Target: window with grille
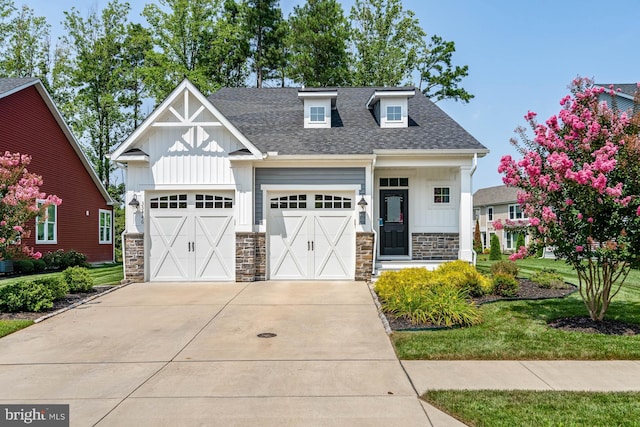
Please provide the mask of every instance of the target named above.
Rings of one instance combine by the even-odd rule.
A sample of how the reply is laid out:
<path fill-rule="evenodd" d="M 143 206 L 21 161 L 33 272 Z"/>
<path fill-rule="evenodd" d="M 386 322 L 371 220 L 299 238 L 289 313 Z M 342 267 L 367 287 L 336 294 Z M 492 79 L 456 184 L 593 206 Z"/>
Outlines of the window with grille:
<path fill-rule="evenodd" d="M 434 203 L 439 204 L 451 203 L 450 202 L 450 188 L 448 187 L 435 187 L 434 190 Z"/>
<path fill-rule="evenodd" d="M 307 196 L 303 194 L 299 195 L 291 195 L 278 197 L 270 199 L 270 207 L 277 209 L 307 209 Z"/>
<path fill-rule="evenodd" d="M 380 178 L 379 183 L 380 187 L 408 187 L 408 178 Z"/>
<path fill-rule="evenodd" d="M 151 209 L 183 209 L 187 208 L 187 194 L 177 194 L 175 195 L 159 196 L 151 199 L 149 205 Z"/>
<path fill-rule="evenodd" d="M 233 200 L 229 197 L 220 196 L 207 194 L 196 194 L 195 199 L 195 207 L 199 209 L 203 208 L 208 209 L 228 209 L 233 207 Z"/>
<path fill-rule="evenodd" d="M 315 194 L 315 208 L 319 209 L 324 208 L 342 209 L 343 208 L 348 209 L 352 207 L 352 199 L 344 197 L 329 195 Z"/>

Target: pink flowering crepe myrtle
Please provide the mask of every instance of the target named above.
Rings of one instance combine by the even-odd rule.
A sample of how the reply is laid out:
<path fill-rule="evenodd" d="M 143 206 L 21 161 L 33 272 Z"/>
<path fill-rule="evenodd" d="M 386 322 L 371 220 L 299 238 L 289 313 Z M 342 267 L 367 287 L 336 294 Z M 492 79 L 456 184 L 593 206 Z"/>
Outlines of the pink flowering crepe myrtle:
<path fill-rule="evenodd" d="M 502 157 L 498 170 L 506 185 L 519 188 L 518 202 L 529 219 L 528 231 L 538 245 L 553 246 L 556 257 L 565 260 L 577 270 L 582 293 L 593 319 L 601 321 L 610 300 L 620 288 L 610 289 L 617 279 L 621 285 L 630 267 L 640 264 L 640 117 L 617 111 L 598 98 L 605 93 L 615 100 L 616 94 L 614 88 L 596 87 L 590 79 L 578 78 L 572 82 L 571 93 L 560 101 L 561 111 L 543 123 L 537 123 L 535 112 L 528 112 L 525 116 L 535 136 L 530 138 L 522 127 L 515 130 L 519 137 L 511 140 L 522 158 L 515 159 L 507 155 Z M 522 247 L 510 258 L 517 259 L 527 255 L 527 248 Z M 592 283 L 593 274 L 604 273 L 598 283 Z M 504 228 L 518 228 L 506 223 Z"/>
<path fill-rule="evenodd" d="M 20 257 L 40 258 L 41 254 L 22 243 L 22 239 L 30 235 L 31 230 L 27 228 L 27 224 L 39 216 L 43 216 L 48 206 L 61 204 L 61 199 L 54 195 L 48 196 L 39 189 L 42 184 L 42 178 L 35 174 L 28 172 L 27 168 L 31 160 L 30 156 L 18 153 L 11 153 L 7 151 L 0 158 L 0 259 L 6 259 Z M 39 207 L 38 202 L 42 203 Z"/>

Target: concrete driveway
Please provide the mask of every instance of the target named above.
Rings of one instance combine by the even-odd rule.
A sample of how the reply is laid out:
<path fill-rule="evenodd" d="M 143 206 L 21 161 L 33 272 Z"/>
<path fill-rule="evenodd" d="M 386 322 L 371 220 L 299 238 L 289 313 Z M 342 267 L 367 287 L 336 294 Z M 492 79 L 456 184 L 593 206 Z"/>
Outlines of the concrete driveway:
<path fill-rule="evenodd" d="M 354 282 L 259 282 L 251 284 L 219 283 L 150 283 L 130 285 L 40 323 L 0 339 L 0 403 L 69 403 L 71 425 L 126 426 L 419 426 L 431 425 L 426 412 L 397 358 L 380 321 L 366 283 Z M 271 338 L 257 337 L 262 333 L 277 334 Z"/>

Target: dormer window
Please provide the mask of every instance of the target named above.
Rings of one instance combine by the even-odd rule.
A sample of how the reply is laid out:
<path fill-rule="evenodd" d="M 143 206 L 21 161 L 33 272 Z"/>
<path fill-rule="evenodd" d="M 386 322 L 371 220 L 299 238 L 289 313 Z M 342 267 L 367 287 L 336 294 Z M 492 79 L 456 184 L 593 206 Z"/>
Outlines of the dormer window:
<path fill-rule="evenodd" d="M 381 128 L 391 128 L 408 127 L 409 123 L 408 104 L 408 99 L 415 95 L 415 88 L 385 88 L 383 89 L 376 89 L 367 103 L 367 108 L 373 111 L 373 115 Z"/>
<path fill-rule="evenodd" d="M 387 108 L 387 113 L 386 115 L 387 121 L 398 121 L 398 122 L 402 120 L 402 107 L 398 105 L 388 105 Z"/>
<path fill-rule="evenodd" d="M 298 90 L 298 97 L 303 101 L 304 123 L 304 128 L 329 128 L 332 126 L 331 119 L 331 111 L 336 108 L 337 90 L 331 90 L 315 88 L 302 88 Z"/>
<path fill-rule="evenodd" d="M 310 109 L 310 122 L 313 123 L 324 123 L 326 122 L 325 111 L 325 107 L 323 106 L 311 106 Z"/>

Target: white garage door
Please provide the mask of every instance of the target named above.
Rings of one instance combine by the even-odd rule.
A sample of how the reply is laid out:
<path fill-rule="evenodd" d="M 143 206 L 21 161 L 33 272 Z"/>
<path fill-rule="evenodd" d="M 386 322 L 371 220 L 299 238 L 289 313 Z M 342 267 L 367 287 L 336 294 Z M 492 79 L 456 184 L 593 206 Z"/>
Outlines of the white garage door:
<path fill-rule="evenodd" d="M 342 195 L 313 193 L 289 195 L 270 198 L 269 202 L 268 231 L 268 259 L 269 277 L 273 280 L 303 280 L 307 279 L 322 280 L 353 280 L 355 272 L 355 225 L 353 203 L 352 199 Z"/>
<path fill-rule="evenodd" d="M 155 281 L 192 280 L 235 281 L 235 236 L 233 220 L 233 200 L 230 196 L 199 193 L 183 193 L 152 197 L 149 201 L 149 239 L 150 243 L 149 256 L 150 280 Z"/>

